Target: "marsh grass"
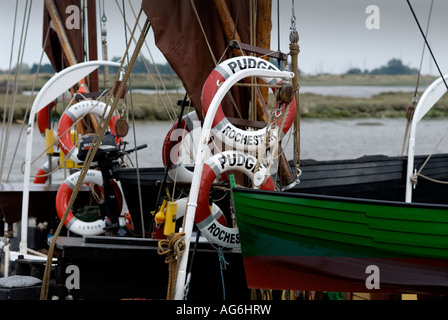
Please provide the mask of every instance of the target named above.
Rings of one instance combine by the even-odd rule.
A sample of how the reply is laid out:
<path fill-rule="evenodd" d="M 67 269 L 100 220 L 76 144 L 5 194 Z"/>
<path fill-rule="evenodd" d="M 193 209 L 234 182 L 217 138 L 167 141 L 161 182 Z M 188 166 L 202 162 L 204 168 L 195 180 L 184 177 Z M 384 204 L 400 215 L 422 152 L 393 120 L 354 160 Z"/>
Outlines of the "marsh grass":
<path fill-rule="evenodd" d="M 302 118 L 385 118 L 405 117 L 412 100 L 412 92 L 384 92 L 368 98 L 360 98 L 322 95 L 310 93 L 300 94 L 300 107 Z M 126 99 L 126 104 L 129 111 L 133 110 L 134 118 L 138 120 L 171 120 L 165 106 L 169 105 L 176 113 L 180 111 L 176 104 L 177 100 L 183 98 L 175 93 L 151 94 L 132 93 L 132 105 L 129 94 Z M 369 75 L 323 75 L 315 76 L 300 77 L 301 85 L 366 85 L 415 86 L 416 76 L 391 76 Z M 19 122 L 23 119 L 29 99 L 28 95 L 20 94 L 16 97 L 14 112 L 14 120 Z M 444 96 L 429 113 L 427 117 L 448 117 L 448 97 Z M 139 74 L 132 77 L 132 88 L 154 89 L 154 85 L 150 85 L 148 76 Z M 179 79 L 168 76 L 164 80 L 165 88 L 170 89 L 181 86 Z M 34 79 L 32 75 L 25 75 L 20 83 L 28 91 Z M 420 79 L 421 88 L 425 87 L 436 78 L 425 76 Z M 3 119 L 5 95 L 0 93 L 0 119 Z M 44 75 L 36 88 L 45 83 L 52 75 Z M 60 116 L 63 111 L 61 106 L 56 109 L 55 117 Z M 11 96 L 9 96 L 9 104 L 11 101 Z M 160 82 L 156 86 L 161 87 Z"/>
<path fill-rule="evenodd" d="M 412 92 L 386 92 L 367 98 L 357 98 L 333 96 L 326 96 L 309 93 L 302 94 L 300 97 L 301 113 L 303 117 L 316 118 L 390 118 L 405 117 L 410 106 L 412 106 Z M 448 116 L 448 97 L 444 95 L 428 114 L 427 117 L 444 117 Z"/>

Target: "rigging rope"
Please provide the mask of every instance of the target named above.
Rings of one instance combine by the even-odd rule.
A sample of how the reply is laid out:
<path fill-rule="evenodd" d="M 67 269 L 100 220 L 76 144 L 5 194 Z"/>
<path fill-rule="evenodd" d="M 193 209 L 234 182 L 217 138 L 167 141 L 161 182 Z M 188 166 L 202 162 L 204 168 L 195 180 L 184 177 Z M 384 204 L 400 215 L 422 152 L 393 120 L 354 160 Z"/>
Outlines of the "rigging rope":
<path fill-rule="evenodd" d="M 142 231 L 142 237 L 145 238 L 145 227 L 143 209 L 142 198 L 141 187 L 140 170 L 138 158 L 138 152 L 136 152 L 135 155 L 136 164 L 137 184 L 139 207 L 141 223 Z M 130 99 L 131 111 L 134 145 L 137 146 L 135 126 L 134 107 L 133 101 L 132 84 L 131 78 L 129 78 L 129 85 L 131 89 L 130 92 Z M 123 12 L 124 31 L 125 37 L 125 43 L 128 43 L 126 27 L 127 25 L 126 20 L 125 5 L 124 0 L 122 0 Z M 137 24 L 142 33 L 137 17 L 135 17 L 136 21 L 136 26 Z M 129 56 L 127 53 L 126 57 L 129 65 Z M 144 61 L 143 57 L 142 58 Z"/>
<path fill-rule="evenodd" d="M 31 105 L 31 101 L 34 95 L 34 92 L 37 81 L 39 75 L 40 69 L 45 51 L 44 48 L 45 48 L 48 41 L 49 36 L 50 28 L 48 28 L 47 31 L 45 38 L 41 55 L 39 62 L 33 82 L 31 92 L 28 101 L 27 105 L 21 126 L 21 128 L 12 159 L 6 180 L 6 182 L 8 182 L 15 160 L 20 143 L 24 127 L 25 127 L 27 117 L 30 110 Z"/>
<path fill-rule="evenodd" d="M 443 184 L 448 184 L 448 181 L 444 181 L 428 177 L 422 174 L 421 173 L 421 172 L 437 149 L 440 145 L 448 133 L 448 128 L 445 132 L 445 134 L 441 137 L 439 141 L 432 151 L 425 160 L 421 167 L 419 169 L 416 173 L 412 174 L 410 178 L 415 187 L 416 183 L 417 184 L 418 177 L 421 177 L 430 181 Z"/>
<path fill-rule="evenodd" d="M 416 85 L 412 99 L 412 105 L 408 108 L 406 116 L 407 120 L 403 142 L 402 149 L 402 153 L 400 154 L 404 155 L 406 148 L 410 125 L 411 124 L 415 109 L 416 105 L 418 101 L 418 91 L 419 85 L 422 66 L 425 50 L 426 46 L 424 41 L 423 45 L 419 68 L 417 78 Z M 433 4 L 434 0 L 432 0 L 431 3 L 429 13 L 428 20 L 426 28 L 425 37 L 427 37 L 429 29 L 432 13 Z"/>
<path fill-rule="evenodd" d="M 4 150 L 3 149 L 3 146 L 4 136 L 6 133 L 6 117 L 8 101 L 9 89 L 10 78 L 12 66 L 12 60 L 14 48 L 15 33 L 16 29 L 16 25 L 18 6 L 18 0 L 16 3 L 14 19 L 12 37 L 12 42 L 10 54 L 10 58 L 8 71 L 8 75 L 6 85 L 5 99 L 4 106 L 3 118 L 2 123 L 3 123 L 2 128 L 2 133 L 0 141 L 0 151 Z M 3 165 L 4 163 L 2 159 L 1 161 L 0 168 L 0 183 L 2 179 Z M 5 154 L 5 152 L 2 153 Z"/>
<path fill-rule="evenodd" d="M 198 22 L 205 40 L 211 56 L 214 62 L 215 66 L 217 65 L 217 61 L 210 44 L 208 40 L 203 26 L 198 13 L 195 5 L 193 0 L 189 0 L 191 5 Z"/>
<path fill-rule="evenodd" d="M 111 118 L 117 107 L 119 101 L 125 89 L 126 84 L 137 59 L 145 38 L 149 29 L 150 22 L 147 18 L 144 27 L 136 46 L 132 57 L 121 82 L 120 83 L 116 94 L 110 109 L 108 115 L 105 115 L 107 109 L 105 108 L 103 115 L 101 118 L 100 131 L 95 134 L 93 141 L 93 148 L 89 149 L 86 159 L 82 168 L 77 182 L 75 186 L 64 214 L 53 237 L 49 250 L 48 256 L 43 278 L 40 299 L 45 300 L 47 299 L 50 279 L 52 260 L 57 238 L 60 234 L 61 230 L 81 187 L 95 155 L 100 145 L 99 141 L 102 139 L 106 131 Z M 115 79 L 114 88 L 119 82 L 119 77 L 124 65 L 124 60 L 123 58 Z M 125 56 L 128 52 L 130 47 L 130 41 L 126 46 Z M 136 27 L 135 25 L 131 35 L 133 37 Z M 139 19 L 143 10 L 141 9 L 138 16 Z M 112 96 L 109 96 L 108 103 L 108 106 Z"/>
<path fill-rule="evenodd" d="M 144 54 L 140 54 L 140 57 L 147 71 L 148 75 L 153 83 L 156 90 L 166 111 L 167 111 L 169 117 L 173 122 L 176 117 L 176 112 L 172 102 L 168 94 L 165 84 L 153 58 L 151 51 L 145 41 L 145 45 L 152 62 L 157 74 L 158 78 L 165 93 L 165 97 L 162 95 L 161 90 L 143 55 Z M 126 27 L 130 32 L 131 28 L 127 23 L 125 17 L 124 11 L 119 5 L 117 0 L 115 1 L 120 12 L 124 19 Z M 130 5 L 135 17 L 135 12 L 133 9 L 132 3 Z M 139 30 L 142 31 L 140 26 L 138 23 Z M 135 38 L 131 38 L 134 42 L 135 42 Z"/>
<path fill-rule="evenodd" d="M 424 39 L 426 45 L 430 53 L 432 58 L 441 77 L 444 84 L 448 91 L 448 85 L 441 70 L 433 53 L 431 48 L 423 31 L 421 27 L 418 19 L 409 0 L 407 0 L 407 2 L 419 29 Z"/>
<path fill-rule="evenodd" d="M 143 59 L 144 64 L 152 81 L 153 81 L 155 87 L 164 105 L 169 117 L 173 122 L 176 117 L 176 110 L 175 106 L 169 96 L 165 83 L 157 65 L 150 49 L 146 41 L 145 42 L 145 46 L 154 68 L 156 72 L 157 77 L 159 80 L 163 89 L 165 96 L 159 93 L 159 87 L 148 65 L 147 64 L 145 59 Z M 127 0 L 130 6 L 135 19 L 136 15 L 132 4 L 130 0 Z M 141 32 L 140 24 L 138 26 Z"/>
<path fill-rule="evenodd" d="M 2 177 L 8 146 L 11 127 L 14 114 L 14 108 L 16 101 L 18 90 L 18 83 L 23 61 L 23 56 L 24 54 L 28 31 L 30 16 L 32 5 L 32 0 L 28 8 L 28 0 L 27 0 L 25 7 L 25 13 L 23 19 L 22 25 L 22 29 L 19 46 L 19 49 L 15 71 L 13 88 L 12 99 L 9 112 L 8 119 L 8 123 L 6 126 L 6 133 L 4 139 L 2 136 L 2 141 L 4 141 L 4 146 L 3 146 L 1 163 L 0 168 L 0 182 Z M 5 112 L 7 107 L 5 103 Z M 8 83 L 6 87 L 8 91 Z"/>

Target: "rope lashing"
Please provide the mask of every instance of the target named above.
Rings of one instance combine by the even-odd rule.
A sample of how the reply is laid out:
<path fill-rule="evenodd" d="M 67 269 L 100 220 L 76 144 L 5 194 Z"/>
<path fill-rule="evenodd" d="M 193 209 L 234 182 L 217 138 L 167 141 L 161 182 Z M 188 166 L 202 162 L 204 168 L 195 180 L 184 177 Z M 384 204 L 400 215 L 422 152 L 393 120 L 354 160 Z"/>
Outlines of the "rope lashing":
<path fill-rule="evenodd" d="M 167 293 L 167 300 L 174 300 L 175 289 L 177 280 L 177 272 L 180 259 L 186 247 L 184 239 L 185 232 L 181 232 L 179 233 L 171 233 L 167 239 L 160 240 L 158 244 L 158 255 L 165 255 L 165 261 L 169 266 L 169 275 Z"/>

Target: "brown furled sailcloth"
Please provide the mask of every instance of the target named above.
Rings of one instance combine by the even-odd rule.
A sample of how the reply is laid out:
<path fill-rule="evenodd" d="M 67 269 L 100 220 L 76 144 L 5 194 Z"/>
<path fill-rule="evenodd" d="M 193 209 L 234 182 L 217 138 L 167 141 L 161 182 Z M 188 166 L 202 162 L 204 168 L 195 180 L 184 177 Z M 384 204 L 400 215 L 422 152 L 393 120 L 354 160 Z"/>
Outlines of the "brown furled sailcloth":
<path fill-rule="evenodd" d="M 43 9 L 43 44 L 45 52 L 53 68 L 58 72 L 70 65 L 65 55 L 56 32 L 52 27 L 50 30 L 47 41 L 45 45 L 45 40 L 51 19 L 44 2 Z M 70 29 L 65 28 L 69 44 L 70 44 L 78 63 L 84 61 L 83 27 Z M 65 26 L 66 21 L 73 12 L 66 13 L 66 8 L 71 5 L 74 5 L 81 9 L 81 0 L 58 0 L 54 2 L 62 22 Z"/>
<path fill-rule="evenodd" d="M 149 19 L 154 33 L 156 45 L 164 55 L 168 62 L 180 78 L 189 97 L 196 108 L 199 119 L 203 119 L 201 104 L 201 95 L 203 84 L 210 73 L 216 66 L 207 43 L 208 42 L 218 64 L 224 60 L 232 57 L 232 51 L 228 46 L 229 42 L 223 29 L 223 25 L 218 11 L 215 2 L 221 2 L 226 4 L 232 18 L 236 25 L 236 32 L 244 43 L 250 43 L 250 1 L 232 0 L 180 0 L 142 0 L 142 9 Z M 250 101 L 250 95 L 247 89 L 232 87 L 232 95 L 243 118 L 247 118 L 248 106 L 243 106 L 243 101 Z M 229 117 L 239 117 L 228 97 L 222 103 L 224 113 Z M 196 9 L 198 17 L 194 13 Z M 207 38 L 206 42 L 204 31 Z M 202 24 L 203 32 L 200 23 Z"/>

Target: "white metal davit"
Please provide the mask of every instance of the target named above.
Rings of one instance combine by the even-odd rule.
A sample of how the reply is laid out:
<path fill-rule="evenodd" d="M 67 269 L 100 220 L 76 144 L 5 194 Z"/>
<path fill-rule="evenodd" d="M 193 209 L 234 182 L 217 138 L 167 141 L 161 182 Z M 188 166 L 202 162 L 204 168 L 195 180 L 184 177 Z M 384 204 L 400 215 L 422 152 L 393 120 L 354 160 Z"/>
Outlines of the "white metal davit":
<path fill-rule="evenodd" d="M 239 71 L 230 76 L 220 87 L 213 98 L 204 120 L 196 156 L 195 165 L 187 207 L 185 226 L 185 251 L 181 258 L 178 270 L 174 300 L 182 300 L 185 294 L 184 291 L 188 258 L 191 234 L 193 229 L 199 190 L 202 174 L 203 166 L 207 152 L 207 145 L 210 138 L 212 123 L 218 108 L 222 100 L 231 87 L 240 80 L 247 77 L 265 77 L 289 79 L 294 78 L 294 73 L 289 71 L 271 70 L 256 68 L 252 68 Z"/>
<path fill-rule="evenodd" d="M 79 63 L 69 67 L 55 74 L 42 88 L 37 95 L 34 101 L 30 112 L 27 131 L 25 163 L 23 186 L 22 212 L 21 223 L 21 240 L 19 250 L 21 254 L 26 254 L 28 250 L 27 245 L 28 212 L 29 204 L 30 176 L 31 157 L 33 140 L 33 129 L 36 115 L 40 110 L 53 101 L 82 79 L 101 66 L 109 66 L 120 67 L 121 64 L 117 62 L 98 60 Z"/>
<path fill-rule="evenodd" d="M 411 177 L 414 173 L 415 140 L 417 124 L 447 91 L 446 85 L 443 79 L 448 80 L 448 75 L 443 76 L 434 81 L 425 91 L 421 97 L 415 109 L 414 115 L 411 123 L 408 147 L 408 159 L 406 181 L 406 195 L 405 202 L 412 202 L 412 193 L 413 185 Z"/>

